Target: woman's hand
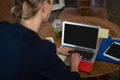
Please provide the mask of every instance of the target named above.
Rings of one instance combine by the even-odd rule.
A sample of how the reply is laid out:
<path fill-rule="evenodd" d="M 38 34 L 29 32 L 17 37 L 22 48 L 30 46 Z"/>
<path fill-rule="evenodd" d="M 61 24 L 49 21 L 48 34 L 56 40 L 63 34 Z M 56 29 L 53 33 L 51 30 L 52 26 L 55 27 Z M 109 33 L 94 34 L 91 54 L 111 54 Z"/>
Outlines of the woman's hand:
<path fill-rule="evenodd" d="M 71 64 L 71 69 L 72 73 L 73 71 L 78 72 L 78 66 L 82 58 L 83 57 L 79 55 L 81 54 L 76 53 L 72 53 L 74 54 L 71 54 L 70 58 Z"/>
<path fill-rule="evenodd" d="M 61 54 L 66 56 L 71 54 L 68 53 L 68 52 L 74 49 L 70 48 L 71 47 L 63 47 L 61 48 L 57 48 L 57 52 Z"/>

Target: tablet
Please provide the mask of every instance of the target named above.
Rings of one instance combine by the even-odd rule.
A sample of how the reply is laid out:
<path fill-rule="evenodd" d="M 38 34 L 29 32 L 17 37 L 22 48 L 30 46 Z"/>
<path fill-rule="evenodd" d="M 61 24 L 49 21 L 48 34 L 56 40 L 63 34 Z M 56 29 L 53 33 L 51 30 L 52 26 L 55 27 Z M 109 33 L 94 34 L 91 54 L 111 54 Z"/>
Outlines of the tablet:
<path fill-rule="evenodd" d="M 108 48 L 107 48 L 103 54 L 105 56 L 117 61 L 120 61 L 120 43 L 116 42 L 112 42 Z"/>

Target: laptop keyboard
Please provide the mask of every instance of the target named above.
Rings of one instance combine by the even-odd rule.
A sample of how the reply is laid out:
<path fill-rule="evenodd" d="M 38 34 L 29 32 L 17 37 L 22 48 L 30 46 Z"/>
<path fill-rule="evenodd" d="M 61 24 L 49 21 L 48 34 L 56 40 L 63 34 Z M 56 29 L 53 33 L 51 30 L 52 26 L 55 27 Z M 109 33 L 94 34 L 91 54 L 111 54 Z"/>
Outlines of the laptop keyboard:
<path fill-rule="evenodd" d="M 69 53 L 75 53 L 75 52 L 79 53 L 82 57 L 83 60 L 91 61 L 92 58 L 94 53 L 90 52 L 82 51 L 83 50 L 78 50 L 74 49 L 74 51 L 69 51 Z"/>

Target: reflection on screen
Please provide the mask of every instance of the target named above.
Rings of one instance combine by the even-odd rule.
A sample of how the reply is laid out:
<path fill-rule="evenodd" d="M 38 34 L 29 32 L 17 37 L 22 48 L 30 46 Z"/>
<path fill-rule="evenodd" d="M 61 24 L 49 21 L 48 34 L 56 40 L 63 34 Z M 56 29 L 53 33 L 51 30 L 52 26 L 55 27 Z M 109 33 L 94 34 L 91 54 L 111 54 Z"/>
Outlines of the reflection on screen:
<path fill-rule="evenodd" d="M 97 40 L 98 34 L 98 28 L 85 27 L 81 26 L 66 24 L 65 25 L 64 39 L 64 43 L 71 44 L 75 45 L 89 48 L 96 49 Z"/>

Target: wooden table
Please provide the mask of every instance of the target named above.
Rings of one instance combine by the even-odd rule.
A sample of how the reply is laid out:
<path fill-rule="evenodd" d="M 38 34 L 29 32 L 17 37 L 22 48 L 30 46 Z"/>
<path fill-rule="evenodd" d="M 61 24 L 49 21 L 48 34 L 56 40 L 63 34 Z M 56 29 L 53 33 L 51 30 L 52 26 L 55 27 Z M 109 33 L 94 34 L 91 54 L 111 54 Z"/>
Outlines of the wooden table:
<path fill-rule="evenodd" d="M 106 28 L 110 30 L 110 34 L 113 38 L 114 37 L 120 38 L 120 27 L 113 23 L 109 21 L 102 19 L 94 17 L 88 17 L 86 16 L 82 17 L 84 16 L 81 16 L 77 17 L 69 17 L 69 20 L 68 18 L 62 19 L 60 20 L 70 21 L 83 23 L 95 25 L 101 26 L 102 28 Z M 113 71 L 120 67 L 120 65 L 115 64 L 108 62 L 96 60 L 93 68 L 91 72 L 89 73 L 87 73 L 80 71 L 80 74 L 82 78 L 91 77 L 96 77 L 104 75 Z M 61 38 L 55 38 L 54 32 L 53 29 L 51 22 L 46 22 L 48 23 L 44 23 L 40 29 L 39 34 L 40 36 L 44 38 L 47 37 L 52 36 L 54 38 L 56 46 L 57 46 L 59 47 L 61 42 Z"/>

